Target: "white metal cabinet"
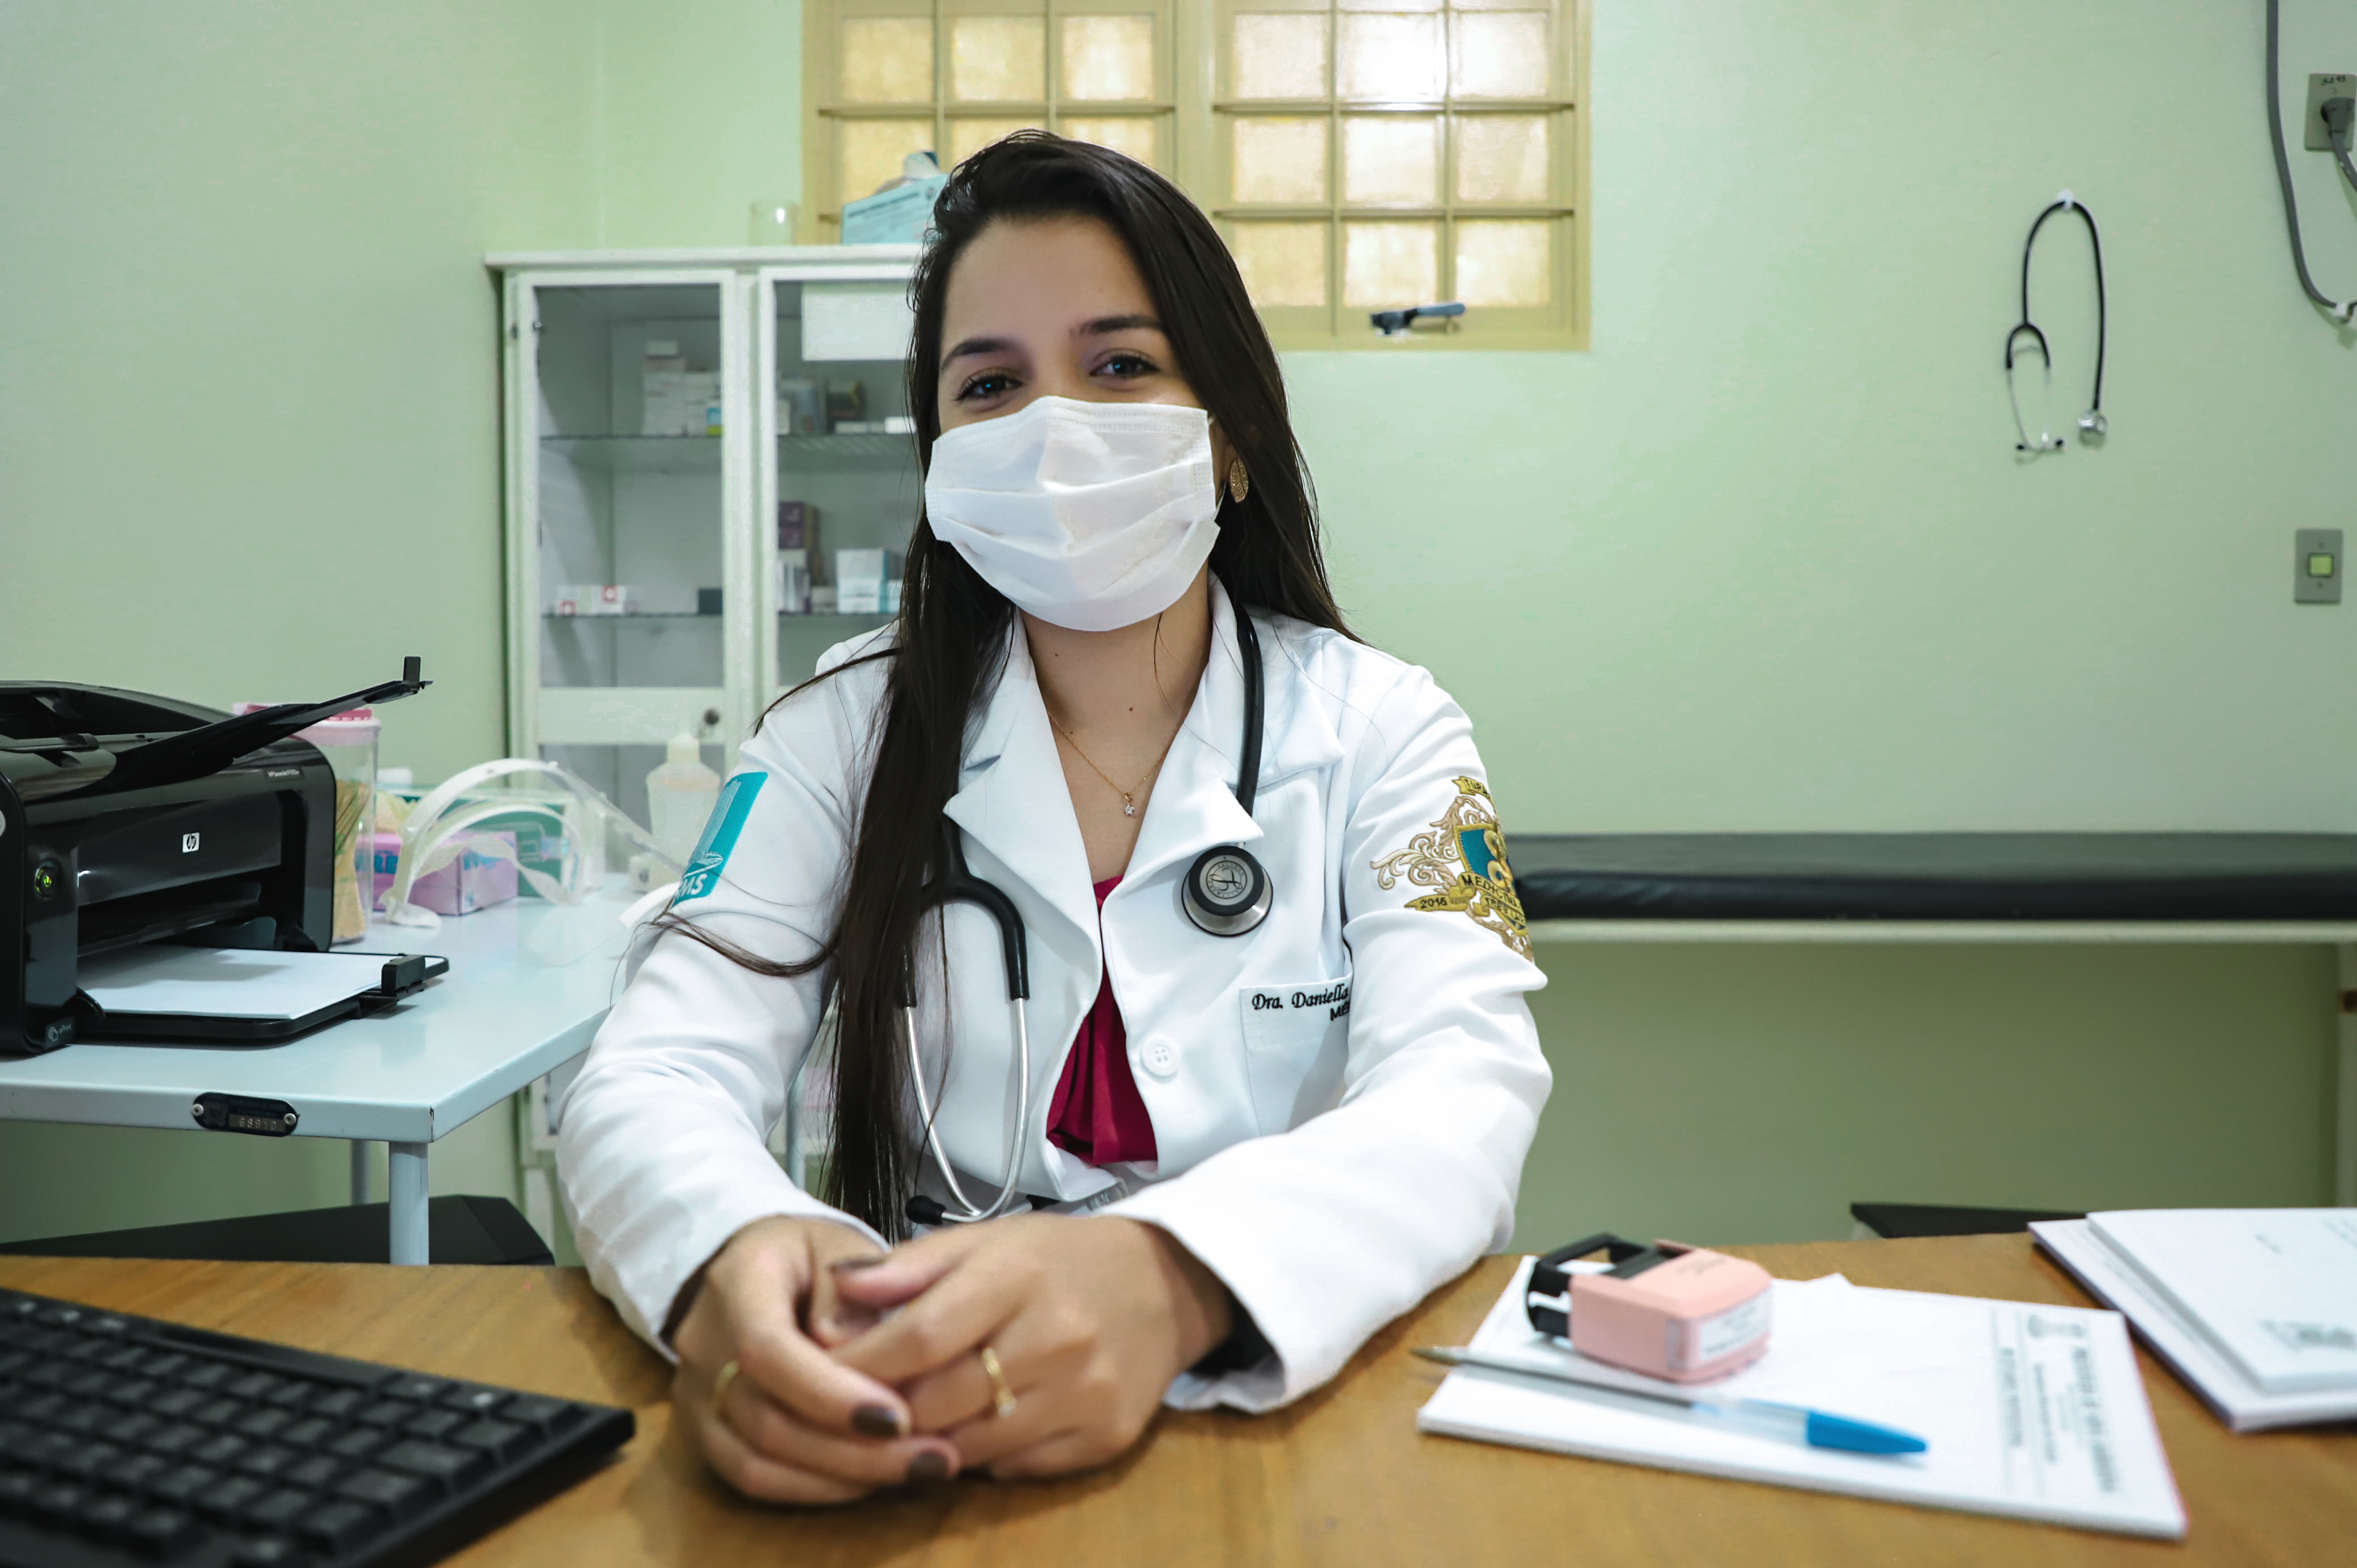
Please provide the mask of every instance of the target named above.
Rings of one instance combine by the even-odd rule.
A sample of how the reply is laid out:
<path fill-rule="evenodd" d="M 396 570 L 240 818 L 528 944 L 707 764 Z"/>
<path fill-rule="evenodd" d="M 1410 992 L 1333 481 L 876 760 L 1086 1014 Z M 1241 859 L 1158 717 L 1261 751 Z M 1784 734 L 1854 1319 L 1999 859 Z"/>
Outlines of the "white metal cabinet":
<path fill-rule="evenodd" d="M 819 499 L 824 556 L 840 547 L 903 549 L 921 495 L 909 435 L 781 433 L 776 415 L 778 376 L 809 371 L 802 332 L 806 294 L 855 296 L 877 343 L 877 311 L 897 316 L 906 343 L 905 290 L 917 252 L 911 245 L 492 255 L 503 285 L 508 744 L 511 755 L 564 760 L 643 822 L 645 779 L 670 736 L 688 728 L 706 744 L 705 761 L 725 770 L 766 705 L 835 640 L 883 623 L 885 616 L 781 615 L 776 589 L 776 518 L 780 499 Z M 683 375 L 711 375 L 717 427 L 648 426 L 647 393 L 671 364 L 648 359 L 648 346 L 677 345 Z M 872 424 L 904 414 L 899 351 L 824 361 L 827 375 L 860 381 Z M 645 593 L 638 614 L 560 614 L 556 590 L 565 585 L 617 585 Z"/>

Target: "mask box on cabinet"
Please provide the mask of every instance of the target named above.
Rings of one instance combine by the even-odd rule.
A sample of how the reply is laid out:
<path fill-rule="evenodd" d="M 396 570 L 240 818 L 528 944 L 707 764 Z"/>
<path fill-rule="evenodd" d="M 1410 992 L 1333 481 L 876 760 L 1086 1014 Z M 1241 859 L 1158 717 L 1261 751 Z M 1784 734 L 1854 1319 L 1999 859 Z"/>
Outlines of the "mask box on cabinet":
<path fill-rule="evenodd" d="M 408 901 L 440 915 L 458 916 L 516 899 L 519 888 L 516 834 L 511 831 L 468 833 L 467 845 L 451 862 L 414 880 Z M 381 832 L 373 836 L 374 892 L 379 901 L 393 886 L 397 871 L 401 835 Z M 505 856 L 477 847 L 483 840 L 507 850 Z"/>

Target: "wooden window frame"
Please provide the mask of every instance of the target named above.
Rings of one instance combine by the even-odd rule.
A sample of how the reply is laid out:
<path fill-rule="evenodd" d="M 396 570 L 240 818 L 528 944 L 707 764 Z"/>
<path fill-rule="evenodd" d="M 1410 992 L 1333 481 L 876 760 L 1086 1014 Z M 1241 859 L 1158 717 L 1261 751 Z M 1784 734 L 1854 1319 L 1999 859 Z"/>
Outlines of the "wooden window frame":
<path fill-rule="evenodd" d="M 1536 100 L 1456 99 L 1452 71 L 1444 70 L 1440 97 L 1399 104 L 1349 103 L 1334 94 L 1312 100 L 1239 100 L 1224 96 L 1229 18 L 1238 11 L 1305 10 L 1328 15 L 1329 88 L 1340 87 L 1333 70 L 1341 15 L 1377 5 L 1346 6 L 1334 0 L 804 0 L 803 189 L 799 237 L 807 244 L 840 240 L 839 127 L 854 119 L 931 119 L 935 147 L 947 153 L 952 121 L 965 118 L 1026 119 L 1053 126 L 1065 118 L 1147 117 L 1156 122 L 1159 166 L 1202 206 L 1231 243 L 1238 221 L 1294 219 L 1327 225 L 1327 306 L 1264 307 L 1263 319 L 1277 348 L 1294 350 L 1587 349 L 1589 345 L 1588 95 L 1591 0 L 1550 0 L 1554 19 L 1550 76 L 1560 91 Z M 1441 278 L 1450 279 L 1458 223 L 1490 219 L 1542 220 L 1553 225 L 1550 303 L 1532 307 L 1474 306 L 1463 318 L 1389 338 L 1373 331 L 1365 308 L 1343 305 L 1344 224 L 1353 220 L 1416 219 L 1437 222 Z M 1551 122 L 1549 199 L 1538 204 L 1469 204 L 1456 199 L 1456 135 L 1444 135 L 1437 204 L 1412 207 L 1350 204 L 1342 199 L 1342 121 L 1349 116 L 1389 113 L 1435 117 L 1447 124 L 1465 114 L 1538 113 Z M 1238 116 L 1322 117 L 1328 124 L 1327 200 L 1307 207 L 1238 204 L 1231 199 L 1232 123 Z M 953 102 L 949 96 L 951 21 L 970 15 L 1038 15 L 1047 21 L 1046 98 L 1020 102 Z M 846 16 L 928 16 L 934 26 L 933 96 L 930 102 L 853 105 L 839 101 L 839 28 Z M 1062 94 L 1059 18 L 1074 16 L 1146 14 L 1156 16 L 1157 93 L 1151 101 L 1075 100 Z"/>

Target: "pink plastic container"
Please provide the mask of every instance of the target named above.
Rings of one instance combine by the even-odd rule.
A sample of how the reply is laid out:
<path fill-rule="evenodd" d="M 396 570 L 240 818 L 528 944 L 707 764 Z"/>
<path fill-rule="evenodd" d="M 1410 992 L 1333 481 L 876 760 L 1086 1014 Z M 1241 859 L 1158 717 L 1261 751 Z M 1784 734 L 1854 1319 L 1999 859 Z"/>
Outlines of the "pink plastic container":
<path fill-rule="evenodd" d="M 1755 1359 L 1767 1349 L 1770 1322 L 1770 1276 L 1758 1264 L 1721 1253 L 1662 1240 L 1654 1247 L 1668 1259 L 1632 1275 L 1576 1274 L 1569 1283 L 1571 1340 L 1576 1350 L 1603 1361 L 1675 1382 L 1697 1382 L 1727 1375 Z"/>

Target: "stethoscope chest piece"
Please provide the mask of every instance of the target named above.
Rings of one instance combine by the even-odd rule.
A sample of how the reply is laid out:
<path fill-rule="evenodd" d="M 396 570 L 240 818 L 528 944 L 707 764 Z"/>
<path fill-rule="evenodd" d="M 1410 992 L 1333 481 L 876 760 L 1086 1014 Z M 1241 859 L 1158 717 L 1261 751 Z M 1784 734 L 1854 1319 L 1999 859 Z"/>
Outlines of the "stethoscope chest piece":
<path fill-rule="evenodd" d="M 1198 856 L 1181 882 L 1181 904 L 1189 920 L 1206 933 L 1222 937 L 1240 937 L 1257 928 L 1265 918 L 1273 904 L 1273 885 L 1265 869 L 1250 853 L 1237 845 L 1218 845 Z"/>

